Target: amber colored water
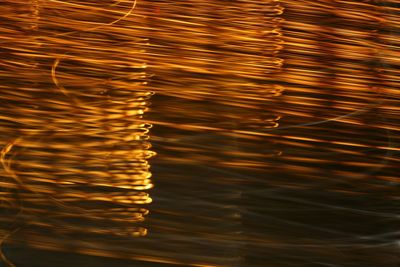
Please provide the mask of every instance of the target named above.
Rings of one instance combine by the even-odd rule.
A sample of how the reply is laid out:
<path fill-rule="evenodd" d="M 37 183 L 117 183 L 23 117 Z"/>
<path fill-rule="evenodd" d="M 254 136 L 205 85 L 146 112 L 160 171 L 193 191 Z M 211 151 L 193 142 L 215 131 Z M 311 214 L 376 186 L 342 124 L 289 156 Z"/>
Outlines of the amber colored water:
<path fill-rule="evenodd" d="M 121 1 L 5 0 L 0 3 L 0 228 L 1 266 L 46 267 L 87 266 L 149 266 L 372 267 L 399 267 L 400 161 L 399 21 L 400 2 L 393 0 L 259 0 L 234 0 Z"/>

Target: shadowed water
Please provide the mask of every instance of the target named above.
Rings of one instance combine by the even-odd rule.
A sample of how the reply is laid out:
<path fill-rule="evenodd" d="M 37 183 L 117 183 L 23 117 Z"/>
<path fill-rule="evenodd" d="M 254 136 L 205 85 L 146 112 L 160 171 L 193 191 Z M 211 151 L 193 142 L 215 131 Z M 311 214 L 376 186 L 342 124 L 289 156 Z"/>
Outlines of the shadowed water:
<path fill-rule="evenodd" d="M 1 258 L 5 266 L 242 266 L 283 267 L 294 266 L 397 267 L 399 263 L 399 152 L 398 27 L 397 23 L 400 4 L 395 1 L 266 0 L 206 1 L 106 1 L 8 0 L 0 3 L 0 77 L 1 213 L 0 226 Z"/>

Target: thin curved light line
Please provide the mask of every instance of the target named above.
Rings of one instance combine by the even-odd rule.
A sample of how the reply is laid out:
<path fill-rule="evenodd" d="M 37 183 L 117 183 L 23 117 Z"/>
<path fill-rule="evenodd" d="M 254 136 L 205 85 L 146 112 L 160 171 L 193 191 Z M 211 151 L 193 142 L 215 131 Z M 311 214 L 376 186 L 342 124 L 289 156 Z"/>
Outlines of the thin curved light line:
<path fill-rule="evenodd" d="M 22 182 L 12 169 L 10 167 L 10 162 L 6 160 L 6 155 L 11 151 L 15 144 L 19 142 L 22 138 L 16 138 L 15 140 L 9 143 L 5 146 L 3 148 L 0 153 L 0 161 L 6 173 L 10 176 L 21 185 L 22 185 Z"/>
<path fill-rule="evenodd" d="M 9 260 L 7 258 L 4 254 L 1 248 L 6 240 L 12 235 L 16 233 L 16 232 L 20 230 L 20 228 L 17 228 L 0 239 L 0 258 L 3 263 L 8 267 L 16 267 L 16 265 L 15 265 Z"/>
<path fill-rule="evenodd" d="M 56 59 L 52 67 L 51 74 L 53 83 L 54 83 L 61 93 L 69 98 L 76 104 L 81 104 L 80 101 L 70 94 L 66 88 L 65 90 L 65 87 L 61 85 L 57 77 L 57 68 L 61 60 L 60 58 L 56 58 Z"/>
<path fill-rule="evenodd" d="M 117 23 L 131 15 L 136 8 L 137 4 L 137 0 L 134 0 L 132 6 L 129 11 L 119 18 L 109 23 L 106 23 L 102 25 L 91 28 L 85 30 L 79 31 L 73 31 L 65 33 L 57 34 L 55 35 L 58 36 L 63 36 L 68 35 L 79 32 L 86 32 L 96 30 L 101 28 L 105 26 L 111 26 Z M 117 3 L 112 5 L 110 6 L 113 6 L 115 5 L 119 3 Z M 49 1 L 53 1 L 55 0 L 51 0 Z M 59 1 L 54 1 L 57 2 Z"/>
<path fill-rule="evenodd" d="M 56 74 L 56 70 L 60 62 L 60 58 L 56 58 L 56 59 L 52 67 L 51 73 L 52 79 L 53 82 L 56 86 L 65 96 L 70 97 L 70 96 L 66 89 L 61 85 L 60 84 L 57 78 Z"/>
<path fill-rule="evenodd" d="M 126 14 L 114 21 L 110 23 L 104 25 L 110 26 L 126 18 L 132 14 L 137 5 L 137 0 L 134 0 L 133 3 L 132 7 L 131 8 Z"/>

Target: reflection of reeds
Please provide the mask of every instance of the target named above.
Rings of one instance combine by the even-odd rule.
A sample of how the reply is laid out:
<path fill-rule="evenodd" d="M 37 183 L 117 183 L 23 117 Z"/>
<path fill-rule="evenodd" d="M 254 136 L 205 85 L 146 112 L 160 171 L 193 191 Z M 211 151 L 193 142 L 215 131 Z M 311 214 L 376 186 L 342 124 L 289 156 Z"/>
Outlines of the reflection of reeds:
<path fill-rule="evenodd" d="M 398 28 L 395 23 L 399 6 L 392 1 L 310 1 L 285 0 L 281 1 L 175 1 L 174 6 L 159 0 L 159 15 L 151 21 L 152 37 L 150 50 L 155 59 L 153 84 L 160 93 L 153 101 L 160 99 L 153 116 L 161 129 L 153 140 L 161 142 L 160 160 L 169 176 L 168 186 L 181 188 L 173 192 L 193 192 L 184 194 L 190 203 L 201 202 L 207 210 L 215 210 L 233 202 L 232 208 L 240 219 L 242 235 L 229 234 L 224 227 L 214 227 L 202 228 L 195 221 L 160 223 L 179 236 L 179 229 L 192 230 L 201 236 L 213 235 L 230 242 L 217 245 L 215 239 L 209 241 L 215 251 L 231 244 L 240 248 L 230 250 L 231 255 L 241 255 L 248 266 L 289 266 L 329 264 L 333 266 L 361 265 L 374 266 L 381 265 L 382 255 L 389 255 L 388 267 L 396 263 L 397 209 L 394 201 L 398 185 L 397 165 L 399 150 L 398 95 L 397 46 Z M 189 212 L 183 209 L 163 207 L 165 213 L 184 214 L 207 222 L 207 215 L 195 216 L 201 211 Z M 213 215 L 214 222 L 231 222 L 227 217 Z M 267 31 L 275 26 L 275 35 L 262 36 L 263 30 Z M 238 197 L 216 198 L 221 191 Z M 186 168 L 183 172 L 168 170 L 170 166 Z M 204 247 L 203 254 L 214 255 Z M 186 184 L 180 183 L 184 176 Z"/>
<path fill-rule="evenodd" d="M 162 15 L 154 17 L 150 22 L 150 28 L 156 31 L 151 40 L 154 73 L 158 74 L 160 86 L 160 93 L 177 97 L 198 100 L 210 100 L 222 103 L 226 105 L 242 106 L 256 108 L 255 103 L 268 101 L 272 96 L 277 95 L 281 92 L 281 88 L 273 83 L 273 74 L 279 71 L 282 65 L 282 60 L 277 56 L 282 47 L 282 42 L 280 30 L 282 8 L 278 1 L 257 2 L 249 1 L 240 1 L 233 3 L 210 1 L 193 1 L 185 3 L 180 0 L 173 5 L 160 1 L 157 5 Z M 175 91 L 176 86 L 182 89 Z M 195 6 L 198 12 L 193 12 Z M 177 75 L 166 75 L 168 73 Z"/>
<path fill-rule="evenodd" d="M 85 1 L 31 0 L 8 0 L 0 5 L 1 23 L 0 111 L 3 210 L 7 213 L 0 221 L 7 233 L 15 224 L 23 226 L 13 240 L 24 240 L 38 248 L 72 250 L 82 253 L 199 266 L 385 266 L 396 265 L 398 225 L 398 154 L 399 150 L 398 89 L 398 4 L 394 1 L 268 0 L 262 1 L 240 0 L 114 1 Z M 154 125 L 152 141 L 161 156 L 154 158 L 158 184 L 152 194 L 154 215 L 149 221 L 151 234 L 141 239 L 130 239 L 132 235 L 145 235 L 146 231 L 140 223 L 148 212 L 143 205 L 151 201 L 147 191 L 151 186 L 148 158 L 152 155 L 148 136 L 151 125 L 143 122 L 144 113 Z M 151 95 L 146 86 L 158 92 L 152 97 L 153 109 L 147 110 Z"/>
<path fill-rule="evenodd" d="M 2 52 L 0 69 L 1 91 L 0 100 L 1 136 L 1 195 L 3 211 L 8 214 L 19 211 L 18 217 L 8 216 L 0 220 L 7 228 L 13 221 L 24 226 L 19 234 L 27 243 L 45 240 L 47 236 L 57 240 L 58 235 L 70 236 L 72 241 L 76 235 L 84 233 L 89 239 L 101 236 L 139 236 L 146 235 L 147 230 L 139 225 L 149 211 L 142 205 L 152 202 L 146 190 L 152 188 L 148 160 L 152 155 L 148 138 L 151 125 L 141 120 L 147 109 L 149 99 L 152 94 L 144 86 L 146 77 L 143 34 L 137 29 L 143 19 L 133 14 L 137 1 L 120 1 L 112 5 L 101 3 L 87 3 L 80 1 L 10 1 L 0 4 L 0 11 L 2 15 L 0 38 Z M 79 250 L 79 246 L 70 244 L 69 249 Z"/>

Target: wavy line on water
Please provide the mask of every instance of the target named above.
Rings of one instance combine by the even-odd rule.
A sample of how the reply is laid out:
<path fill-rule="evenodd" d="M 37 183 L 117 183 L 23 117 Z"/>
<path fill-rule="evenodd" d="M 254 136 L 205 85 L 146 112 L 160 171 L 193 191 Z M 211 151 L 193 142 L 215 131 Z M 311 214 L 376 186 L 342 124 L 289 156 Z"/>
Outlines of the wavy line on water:
<path fill-rule="evenodd" d="M 63 33 L 57 34 L 54 36 L 63 36 L 70 35 L 72 34 L 82 32 L 80 31 L 86 32 L 95 31 L 100 29 L 103 27 L 112 26 L 125 19 L 131 15 L 134 11 L 137 5 L 137 1 L 139 0 L 132 0 L 132 2 L 133 2 L 131 7 L 127 12 L 117 19 L 111 22 L 95 27 L 83 30 L 78 31 L 74 31 Z M 67 2 L 64 2 L 56 0 L 49 0 L 47 1 L 58 3 L 67 4 L 65 3 Z M 116 3 L 110 6 L 115 6 L 119 4 L 117 3 Z M 69 6 L 71 4 L 67 3 Z"/>
<path fill-rule="evenodd" d="M 9 233 L 8 233 L 0 239 L 0 259 L 6 266 L 7 267 L 16 267 L 16 265 L 14 264 L 7 258 L 2 250 L 3 245 L 4 243 L 7 239 L 21 229 L 19 229 L 19 228 L 15 230 L 14 230 Z"/>
<path fill-rule="evenodd" d="M 78 104 L 76 98 L 71 96 L 68 92 L 59 82 L 57 78 L 56 70 L 61 60 L 60 58 L 56 58 L 53 65 L 52 64 L 51 75 L 53 81 L 56 86 L 61 92 L 63 94 L 74 101 L 77 105 Z"/>

